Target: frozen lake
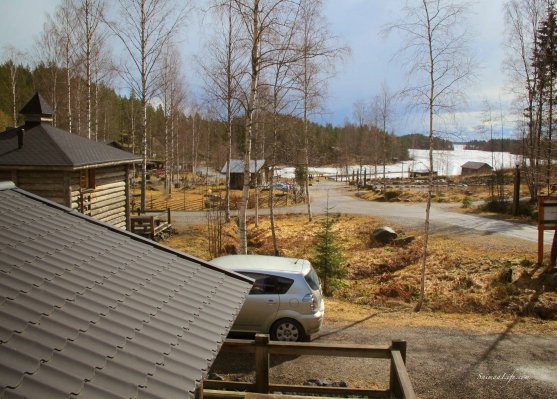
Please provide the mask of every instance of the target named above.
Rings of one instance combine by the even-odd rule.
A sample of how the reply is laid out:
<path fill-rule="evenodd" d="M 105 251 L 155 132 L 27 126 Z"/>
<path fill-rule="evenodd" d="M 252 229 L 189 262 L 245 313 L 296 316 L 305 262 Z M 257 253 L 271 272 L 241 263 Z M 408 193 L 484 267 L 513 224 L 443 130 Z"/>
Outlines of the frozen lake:
<path fill-rule="evenodd" d="M 461 166 L 469 161 L 484 162 L 490 165 L 496 170 L 506 168 L 513 168 L 518 160 L 520 162 L 520 156 L 511 154 L 507 152 L 495 152 L 472 150 L 465 150 L 463 144 L 454 144 L 454 151 L 434 151 L 433 156 L 433 168 L 439 175 L 452 176 L 461 175 Z M 428 150 L 409 149 L 409 153 L 412 160 L 398 163 L 386 166 L 385 173 L 387 177 L 408 177 L 410 172 L 423 172 L 428 171 Z M 363 165 L 360 169 L 360 165 L 352 165 L 337 168 L 333 167 L 323 168 L 310 168 L 310 173 L 319 175 L 332 176 L 339 174 L 353 174 L 351 172 L 365 169 L 368 177 L 382 177 L 383 173 L 383 169 L 382 165 L 378 165 L 376 171 L 373 165 Z M 294 167 L 282 168 L 277 170 L 277 175 L 287 178 L 294 178 Z"/>

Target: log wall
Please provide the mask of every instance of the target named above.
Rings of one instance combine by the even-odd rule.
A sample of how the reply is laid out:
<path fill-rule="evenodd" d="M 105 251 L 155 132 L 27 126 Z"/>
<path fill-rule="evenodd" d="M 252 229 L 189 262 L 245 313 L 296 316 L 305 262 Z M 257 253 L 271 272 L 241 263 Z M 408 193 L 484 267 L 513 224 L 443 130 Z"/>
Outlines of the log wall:
<path fill-rule="evenodd" d="M 89 193 L 84 194 L 86 206 L 84 213 L 97 219 L 114 225 L 120 228 L 126 228 L 128 218 L 127 211 L 128 207 L 127 202 L 126 188 L 127 174 L 125 166 L 114 166 L 116 167 L 99 168 L 95 170 L 95 188 Z M 71 207 L 78 210 L 81 208 L 80 179 L 80 171 L 73 172 L 70 180 L 71 202 Z"/>
<path fill-rule="evenodd" d="M 48 199 L 62 205 L 68 205 L 65 195 L 64 178 L 66 172 L 62 171 L 57 171 L 16 170 L 12 171 L 2 171 L 2 176 L 9 173 L 12 177 L 8 180 L 12 180 L 15 183 L 17 187 L 37 195 Z"/>
<path fill-rule="evenodd" d="M 127 184 L 128 167 L 124 165 L 95 169 L 95 186 L 83 195 L 85 205 L 83 213 L 120 228 L 126 228 L 129 222 L 129 194 Z M 81 211 L 81 175 L 82 171 L 48 171 L 26 170 L 0 170 L 0 181 L 11 180 L 20 188 L 65 206 Z"/>

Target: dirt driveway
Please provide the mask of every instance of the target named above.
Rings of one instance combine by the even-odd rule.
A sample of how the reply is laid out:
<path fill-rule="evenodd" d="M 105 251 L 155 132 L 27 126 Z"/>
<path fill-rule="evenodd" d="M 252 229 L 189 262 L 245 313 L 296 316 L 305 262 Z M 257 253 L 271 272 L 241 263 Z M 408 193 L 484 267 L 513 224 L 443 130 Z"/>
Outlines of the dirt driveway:
<path fill-rule="evenodd" d="M 332 342 L 377 345 L 389 344 L 393 339 L 404 339 L 408 342 L 407 365 L 416 394 L 423 399 L 474 399 L 557 398 L 557 340 L 555 323 L 537 325 L 533 333 L 531 324 L 537 321 L 511 320 L 497 322 L 459 318 L 437 314 L 423 317 L 411 313 L 406 315 L 398 313 L 387 315 L 380 311 L 370 311 L 366 317 L 363 313 L 358 320 L 327 320 L 315 342 Z M 385 360 L 328 358 L 303 356 L 273 359 L 271 373 L 271 381 L 276 383 L 303 384 L 310 379 L 326 380 L 331 383 L 344 381 L 351 387 L 362 387 L 386 389 L 389 378 L 389 362 Z M 241 372 L 249 370 L 252 359 L 235 357 L 231 354 L 220 354 L 215 366 L 216 373 L 232 373 L 232 379 L 249 380 L 254 377 L 243 377 Z M 546 325 L 549 331 L 543 332 Z"/>

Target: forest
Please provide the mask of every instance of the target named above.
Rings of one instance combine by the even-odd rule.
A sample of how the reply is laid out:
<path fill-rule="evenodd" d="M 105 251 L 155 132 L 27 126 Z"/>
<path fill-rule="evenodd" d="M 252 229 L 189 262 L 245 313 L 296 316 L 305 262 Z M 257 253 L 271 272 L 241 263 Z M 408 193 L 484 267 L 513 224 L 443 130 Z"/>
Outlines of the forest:
<path fill-rule="evenodd" d="M 309 123 L 311 165 L 338 165 L 362 163 L 381 163 L 384 152 L 380 149 L 385 143 L 387 147 L 387 162 L 397 159 L 408 159 L 409 140 L 382 131 L 378 127 L 368 125 L 358 126 L 348 123 L 341 127 Z M 8 61 L 0 65 L 0 131 L 23 122 L 18 113 L 14 124 L 10 69 L 15 68 L 16 99 L 15 104 L 16 114 L 37 90 L 56 111 L 54 123 L 59 128 L 69 130 L 67 93 L 64 88 L 67 71 L 55 66 L 48 67 L 42 63 L 32 67 Z M 226 162 L 226 127 L 223 122 L 206 115 L 207 111 L 202 109 L 180 112 L 174 119 L 175 141 L 174 145 L 177 163 L 191 170 L 202 164 L 220 169 Z M 117 141 L 127 143 L 136 155 L 141 153 L 140 131 L 141 104 L 133 92 L 127 96 L 119 95 L 114 87 L 104 84 L 93 84 L 92 122 L 91 139 L 106 142 Z M 278 138 L 277 164 L 294 165 L 299 163 L 300 133 L 304 122 L 298 116 L 280 115 L 282 131 Z M 148 105 L 148 158 L 165 161 L 165 113 L 162 105 Z M 74 75 L 71 79 L 71 89 L 73 96 L 72 113 L 72 133 L 87 137 L 84 90 L 86 85 L 82 77 Z M 272 115 L 263 110 L 257 114 L 255 149 L 254 157 L 264 159 L 271 137 L 268 127 Z M 233 157 L 241 157 L 243 153 L 244 124 L 242 116 L 236 116 L 233 122 Z M 53 80 L 58 83 L 53 87 Z"/>

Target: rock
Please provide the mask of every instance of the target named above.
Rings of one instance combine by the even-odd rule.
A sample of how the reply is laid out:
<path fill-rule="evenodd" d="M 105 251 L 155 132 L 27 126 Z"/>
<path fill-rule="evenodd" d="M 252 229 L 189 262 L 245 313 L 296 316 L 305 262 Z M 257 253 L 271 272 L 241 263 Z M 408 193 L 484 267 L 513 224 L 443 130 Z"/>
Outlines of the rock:
<path fill-rule="evenodd" d="M 340 382 L 335 382 L 330 386 L 337 387 L 348 387 L 348 384 L 344 381 L 338 381 Z"/>
<path fill-rule="evenodd" d="M 544 277 L 544 282 L 546 286 L 546 289 L 555 290 L 557 290 L 557 273 L 552 273 L 550 274 L 546 274 Z"/>
<path fill-rule="evenodd" d="M 502 283 L 512 283 L 512 281 L 513 271 L 511 267 L 506 267 L 508 268 L 503 269 L 499 275 L 498 277 L 498 281 Z"/>
<path fill-rule="evenodd" d="M 390 243 L 398 237 L 397 233 L 391 228 L 387 226 L 384 226 L 378 229 L 377 229 L 372 232 L 372 236 L 373 240 L 383 244 L 387 244 Z"/>
<path fill-rule="evenodd" d="M 413 236 L 408 236 L 404 237 L 396 238 L 394 241 L 394 245 L 398 246 L 399 247 L 403 247 L 409 244 L 414 241 L 415 237 Z"/>

